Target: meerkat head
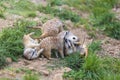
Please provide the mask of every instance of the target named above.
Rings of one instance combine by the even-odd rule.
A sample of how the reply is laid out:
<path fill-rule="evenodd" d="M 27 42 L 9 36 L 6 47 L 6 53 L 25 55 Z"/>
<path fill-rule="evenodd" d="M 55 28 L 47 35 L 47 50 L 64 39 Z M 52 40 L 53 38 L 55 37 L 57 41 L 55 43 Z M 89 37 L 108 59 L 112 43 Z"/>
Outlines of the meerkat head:
<path fill-rule="evenodd" d="M 34 34 L 34 32 L 30 32 L 32 33 L 26 34 L 23 36 L 23 42 L 25 42 L 31 39 L 31 37 L 30 36 Z"/>
<path fill-rule="evenodd" d="M 64 30 L 64 26 L 65 26 L 62 21 L 58 18 L 55 18 L 53 19 L 57 26 L 55 27 L 58 27 L 60 31 L 59 32 L 63 31 Z"/>
<path fill-rule="evenodd" d="M 79 40 L 80 39 L 71 32 L 70 31 L 66 31 L 65 37 L 66 39 L 71 41 L 72 42 L 78 42 Z"/>

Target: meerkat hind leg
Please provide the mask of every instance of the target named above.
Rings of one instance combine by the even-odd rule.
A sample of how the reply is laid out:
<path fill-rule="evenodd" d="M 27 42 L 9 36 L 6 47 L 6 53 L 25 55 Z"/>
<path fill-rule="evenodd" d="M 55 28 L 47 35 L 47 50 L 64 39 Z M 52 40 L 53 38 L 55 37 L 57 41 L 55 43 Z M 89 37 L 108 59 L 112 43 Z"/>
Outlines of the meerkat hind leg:
<path fill-rule="evenodd" d="M 44 49 L 40 49 L 37 54 L 38 57 L 41 53 L 42 53 Z"/>

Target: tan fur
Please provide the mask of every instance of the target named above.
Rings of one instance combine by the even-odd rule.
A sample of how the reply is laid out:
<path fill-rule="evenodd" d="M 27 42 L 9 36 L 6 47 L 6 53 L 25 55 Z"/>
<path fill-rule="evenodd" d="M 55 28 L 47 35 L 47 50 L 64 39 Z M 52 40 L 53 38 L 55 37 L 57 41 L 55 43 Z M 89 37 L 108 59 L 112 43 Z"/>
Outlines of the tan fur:
<path fill-rule="evenodd" d="M 23 37 L 24 51 L 23 56 L 24 54 L 24 58 L 25 57 L 28 59 L 34 59 L 38 57 L 43 50 L 43 49 L 38 50 L 35 48 L 39 47 L 40 43 L 39 45 L 38 42 L 30 37 L 33 33 L 34 35 L 33 31 L 32 33 L 27 34 L 26 33 Z"/>
<path fill-rule="evenodd" d="M 59 51 L 62 58 L 64 58 L 63 49 L 63 40 L 57 37 L 47 37 L 43 39 L 40 43 L 39 49 L 44 49 L 43 54 L 47 59 L 50 59 L 51 57 L 51 50 L 54 49 L 58 50 Z"/>
<path fill-rule="evenodd" d="M 85 55 L 85 59 L 88 55 L 88 49 L 86 45 L 84 43 L 81 47 L 82 50 L 80 52 L 81 55 Z"/>
<path fill-rule="evenodd" d="M 63 24 L 59 19 L 55 18 L 54 18 L 50 20 L 49 20 L 45 23 L 41 26 L 43 27 L 32 27 L 38 29 L 40 28 L 42 31 L 42 35 L 36 39 L 42 39 L 49 36 L 55 36 L 62 31 L 63 31 Z"/>
<path fill-rule="evenodd" d="M 38 49 L 44 49 L 44 51 L 42 52 L 44 56 L 48 59 L 52 58 L 51 57 L 51 50 L 54 49 L 58 50 L 58 51 L 63 59 L 64 57 L 64 52 L 63 54 L 64 49 L 63 51 L 64 47 L 64 37 L 67 39 L 71 40 L 71 41 L 75 42 L 78 41 L 78 38 L 70 32 L 67 31 L 63 31 L 61 32 L 55 37 L 47 37 L 43 39 L 40 43 L 40 45 Z M 72 40 L 74 36 L 75 38 L 75 40 L 74 41 Z M 67 35 L 65 34 L 67 33 Z M 65 36 L 66 35 L 66 38 Z"/>
<path fill-rule="evenodd" d="M 32 33 L 26 34 L 23 36 L 23 43 L 25 48 L 32 48 L 40 46 L 39 45 L 37 41 L 32 39 L 30 36 L 35 33 L 33 31 Z"/>

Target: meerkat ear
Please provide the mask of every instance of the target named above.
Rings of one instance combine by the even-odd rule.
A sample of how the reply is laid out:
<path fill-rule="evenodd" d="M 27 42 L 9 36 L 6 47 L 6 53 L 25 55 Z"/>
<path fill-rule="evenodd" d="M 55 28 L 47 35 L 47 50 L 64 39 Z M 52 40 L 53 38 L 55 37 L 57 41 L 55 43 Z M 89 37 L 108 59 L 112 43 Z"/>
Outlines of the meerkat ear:
<path fill-rule="evenodd" d="M 69 34 L 69 30 L 68 32 L 67 30 L 65 35 L 68 35 Z"/>

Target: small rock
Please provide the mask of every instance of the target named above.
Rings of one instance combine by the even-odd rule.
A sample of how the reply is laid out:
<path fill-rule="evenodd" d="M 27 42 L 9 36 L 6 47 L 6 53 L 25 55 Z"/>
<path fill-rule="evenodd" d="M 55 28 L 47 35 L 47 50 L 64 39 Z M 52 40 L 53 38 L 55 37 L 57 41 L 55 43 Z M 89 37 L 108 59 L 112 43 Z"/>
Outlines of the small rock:
<path fill-rule="evenodd" d="M 0 70 L 0 75 L 2 75 L 3 74 Z"/>
<path fill-rule="evenodd" d="M 65 67 L 64 70 L 64 72 L 69 72 L 73 69 L 66 67 Z"/>
<path fill-rule="evenodd" d="M 25 60 L 24 61 L 24 65 L 26 65 L 26 66 L 30 64 L 30 62 Z"/>
<path fill-rule="evenodd" d="M 15 73 L 11 72 L 9 74 L 10 76 L 15 77 L 17 75 Z"/>
<path fill-rule="evenodd" d="M 32 67 L 27 67 L 31 70 L 36 70 Z"/>
<path fill-rule="evenodd" d="M 48 76 L 50 72 L 46 70 L 40 70 L 39 72 L 44 75 L 47 76 Z"/>
<path fill-rule="evenodd" d="M 12 63 L 12 59 L 8 57 L 6 59 L 7 64 L 8 63 Z"/>

